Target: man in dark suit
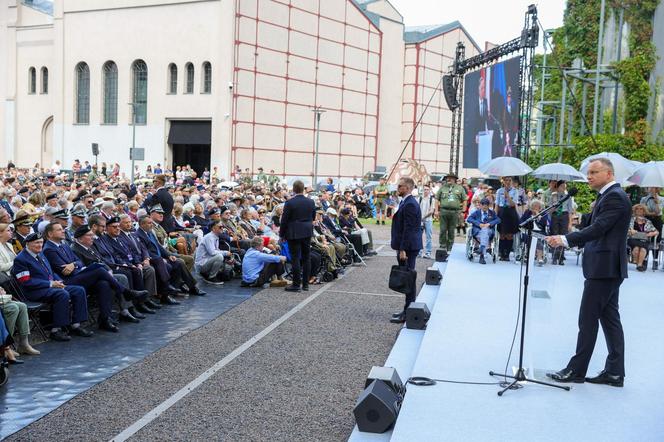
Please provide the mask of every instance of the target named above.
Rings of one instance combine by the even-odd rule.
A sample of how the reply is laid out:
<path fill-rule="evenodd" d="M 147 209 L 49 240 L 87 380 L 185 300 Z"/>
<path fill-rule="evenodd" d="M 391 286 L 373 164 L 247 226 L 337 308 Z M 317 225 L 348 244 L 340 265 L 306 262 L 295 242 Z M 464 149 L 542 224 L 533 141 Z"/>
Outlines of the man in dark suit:
<path fill-rule="evenodd" d="M 67 341 L 71 339 L 66 327 L 70 326 L 71 333 L 83 337 L 90 337 L 93 333 L 83 327 L 81 323 L 87 320 L 88 314 L 86 293 L 84 287 L 73 285 L 65 285 L 62 280 L 52 269 L 48 261 L 42 253 L 43 241 L 40 235 L 33 233 L 26 237 L 25 247 L 16 257 L 11 271 L 21 287 L 27 299 L 31 301 L 48 303 L 52 305 L 53 317 L 53 326 L 50 333 L 50 338 L 55 341 Z"/>
<path fill-rule="evenodd" d="M 172 213 L 174 204 L 174 200 L 171 194 L 165 186 L 166 184 L 166 175 L 156 175 L 153 179 L 154 189 L 154 193 L 146 198 L 144 206 L 147 210 L 159 204 L 163 210 L 163 219 L 160 225 L 168 232 L 175 231 L 175 222 Z"/>
<path fill-rule="evenodd" d="M 624 382 L 624 337 L 619 312 L 619 287 L 627 276 L 627 234 L 631 217 L 631 202 L 619 184 L 614 181 L 614 170 L 611 161 L 603 157 L 590 163 L 587 174 L 589 185 L 599 193 L 589 220 L 589 225 L 582 230 L 563 236 L 553 236 L 546 239 L 550 246 L 584 246 L 583 272 L 586 279 L 579 314 L 579 329 L 576 352 L 564 369 L 546 375 L 559 382 L 594 383 L 622 387 Z M 594 348 L 600 323 L 604 333 L 608 349 L 608 354 L 604 369 L 595 377 L 585 377 Z"/>
<path fill-rule="evenodd" d="M 488 198 L 483 198 L 480 203 L 482 208 L 474 211 L 467 219 L 467 222 L 472 225 L 472 230 L 471 234 L 480 246 L 480 264 L 486 264 L 484 254 L 495 234 L 494 227 L 499 224 L 501 220 L 493 210 L 489 208 L 490 202 Z"/>
<path fill-rule="evenodd" d="M 291 285 L 287 286 L 284 290 L 299 292 L 301 286 L 303 290 L 307 291 L 309 287 L 309 279 L 311 271 L 310 250 L 310 244 L 313 233 L 313 221 L 315 217 L 315 202 L 303 195 L 304 185 L 302 181 L 298 180 L 293 183 L 293 191 L 296 195 L 286 202 L 280 222 L 280 238 L 287 240 L 291 259 L 293 276 Z"/>
<path fill-rule="evenodd" d="M 114 296 L 124 295 L 127 300 L 145 296 L 147 292 L 139 292 L 123 286 L 115 280 L 103 266 L 99 265 L 84 266 L 69 246 L 64 242 L 65 232 L 61 225 L 57 223 L 49 223 L 44 230 L 46 241 L 43 252 L 52 267 L 54 272 L 60 276 L 66 284 L 80 285 L 85 288 L 87 292 L 93 293 L 97 298 L 99 306 L 99 328 L 111 332 L 119 332 L 111 316 L 112 310 L 112 300 Z"/>
<path fill-rule="evenodd" d="M 422 223 L 420 206 L 418 202 L 412 195 L 415 184 L 411 177 L 403 177 L 399 180 L 397 190 L 398 194 L 402 199 L 395 214 L 393 215 L 391 231 L 391 248 L 397 251 L 397 260 L 400 265 L 406 265 L 411 270 L 415 270 L 416 258 L 423 247 L 422 236 Z M 394 323 L 401 323 L 405 322 L 405 313 L 409 304 L 414 301 L 416 296 L 415 287 L 413 287 L 413 291 L 406 295 L 403 311 L 394 314 L 390 321 Z"/>

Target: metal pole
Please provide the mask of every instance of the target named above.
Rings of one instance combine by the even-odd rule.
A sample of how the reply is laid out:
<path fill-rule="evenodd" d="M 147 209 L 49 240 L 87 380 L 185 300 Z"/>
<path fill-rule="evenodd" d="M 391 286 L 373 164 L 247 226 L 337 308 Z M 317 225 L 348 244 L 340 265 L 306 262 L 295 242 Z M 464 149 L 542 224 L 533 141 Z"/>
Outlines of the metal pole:
<path fill-rule="evenodd" d="M 565 123 L 566 103 L 567 87 L 566 72 L 564 69 L 562 72 L 563 77 L 561 105 L 560 118 L 559 135 L 558 144 L 560 145 L 559 150 L 559 157 L 558 161 L 561 162 L 562 161 L 563 147 L 562 147 L 564 140 L 565 133 L 564 131 Z"/>
<path fill-rule="evenodd" d="M 619 87 L 619 83 L 616 79 L 615 83 L 614 96 L 613 108 L 612 131 L 613 134 L 617 133 L 617 121 L 618 103 Z M 623 26 L 624 20 L 624 9 L 621 8 L 619 18 L 618 42 L 617 49 L 617 55 L 616 60 L 617 62 L 621 61 L 622 35 Z"/>
<path fill-rule="evenodd" d="M 321 116 L 325 111 L 319 106 L 311 111 L 314 112 L 316 117 L 315 123 L 316 139 L 315 151 L 314 164 L 314 174 L 312 186 L 315 192 L 317 190 L 318 174 L 319 147 L 320 135 L 320 122 Z"/>
<path fill-rule="evenodd" d="M 547 45 L 544 41 L 544 48 L 543 61 L 541 81 L 541 87 L 540 102 L 538 106 L 540 114 L 538 118 L 538 124 L 536 134 L 538 148 L 540 151 L 540 166 L 542 165 L 543 157 L 543 148 L 541 145 L 543 144 L 544 122 L 544 111 L 543 104 L 544 100 L 545 82 L 546 73 Z M 548 37 L 548 31 L 544 31 L 543 39 L 544 37 L 545 41 Z"/>
<path fill-rule="evenodd" d="M 129 103 L 132 107 L 132 149 L 130 153 L 131 161 L 131 184 L 135 183 L 134 182 L 134 164 L 136 134 L 136 120 L 135 109 L 136 103 Z"/>
<path fill-rule="evenodd" d="M 602 56 L 603 34 L 605 11 L 605 0 L 601 0 L 600 24 L 599 29 L 597 53 L 597 59 L 595 77 L 595 88 L 594 105 L 593 116 L 592 135 L 595 136 L 597 132 L 597 126 L 599 99 L 601 94 L 600 87 L 600 69 Z"/>

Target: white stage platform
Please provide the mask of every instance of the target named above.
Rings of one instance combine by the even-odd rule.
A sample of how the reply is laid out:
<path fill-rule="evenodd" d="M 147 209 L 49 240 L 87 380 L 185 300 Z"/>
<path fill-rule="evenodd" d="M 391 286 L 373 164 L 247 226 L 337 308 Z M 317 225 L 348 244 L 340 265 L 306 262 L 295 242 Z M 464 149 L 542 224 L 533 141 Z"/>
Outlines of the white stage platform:
<path fill-rule="evenodd" d="M 629 279 L 622 284 L 620 304 L 626 343 L 626 379 L 624 388 L 587 384 L 573 384 L 571 392 L 529 383 L 519 390 L 509 391 L 502 397 L 497 396 L 498 386 L 441 383 L 426 387 L 409 385 L 396 425 L 392 431 L 379 435 L 359 432 L 356 427 L 349 441 L 433 441 L 452 440 L 475 441 L 533 440 L 542 441 L 578 440 L 589 441 L 663 441 L 664 434 L 664 385 L 659 376 L 664 368 L 664 325 L 661 319 L 664 309 L 664 272 L 637 273 L 631 266 Z M 403 330 L 385 364 L 396 368 L 403 381 L 412 376 L 458 381 L 489 382 L 500 380 L 487 375 L 490 370 L 503 373 L 517 318 L 520 266 L 514 263 L 480 264 L 466 260 L 462 245 L 456 245 L 445 269 L 443 282 L 435 296 L 430 294 L 435 287 L 424 287 L 417 301 L 429 296 L 432 315 L 426 331 Z M 575 349 L 578 311 L 583 284 L 582 267 L 575 265 L 576 257 L 570 254 L 564 266 L 531 267 L 530 291 L 526 324 L 525 365 L 534 378 L 546 381 L 545 372 L 563 368 Z M 607 352 L 603 336 L 600 332 L 588 374 L 593 375 L 602 369 Z M 509 367 L 510 373 L 518 363 L 519 340 L 518 334 Z"/>

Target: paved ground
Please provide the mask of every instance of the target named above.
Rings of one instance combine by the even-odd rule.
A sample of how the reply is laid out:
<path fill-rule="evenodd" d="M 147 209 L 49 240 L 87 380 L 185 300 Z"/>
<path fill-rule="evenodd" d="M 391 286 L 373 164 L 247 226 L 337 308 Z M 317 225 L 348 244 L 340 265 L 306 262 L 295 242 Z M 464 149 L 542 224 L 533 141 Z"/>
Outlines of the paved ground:
<path fill-rule="evenodd" d="M 266 289 L 202 327 L 191 332 L 76 397 L 40 420 L 11 436 L 7 440 L 109 440 L 123 431 L 221 360 L 236 354 L 239 347 L 251 340 L 251 346 L 209 377 L 203 383 L 133 434 L 133 440 L 174 440 L 331 441 L 346 440 L 353 428 L 352 409 L 371 365 L 381 365 L 389 353 L 399 326 L 387 322 L 390 314 L 402 307 L 403 298 L 387 289 L 387 276 L 395 257 L 385 245 L 380 256 L 367 259 L 368 267 L 354 267 L 344 278 L 306 293 L 291 294 L 278 289 Z M 315 298 L 257 341 L 251 339 L 309 297 Z M 384 245 L 389 237 L 388 226 L 372 226 L 376 248 Z M 432 261 L 420 260 L 417 267 L 421 274 Z"/>

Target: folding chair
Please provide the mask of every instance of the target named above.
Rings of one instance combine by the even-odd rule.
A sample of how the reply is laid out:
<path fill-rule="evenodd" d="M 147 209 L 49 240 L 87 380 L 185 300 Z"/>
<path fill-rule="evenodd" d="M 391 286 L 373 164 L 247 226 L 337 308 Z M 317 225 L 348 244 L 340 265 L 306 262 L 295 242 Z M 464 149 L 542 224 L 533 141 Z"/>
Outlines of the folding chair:
<path fill-rule="evenodd" d="M 26 298 L 17 280 L 12 275 L 2 286 L 19 301 L 26 304 L 28 315 L 31 325 L 30 330 L 36 330 L 45 342 L 49 340 L 40 319 L 40 313 L 43 311 L 50 311 L 50 307 L 46 303 L 31 301 Z"/>

